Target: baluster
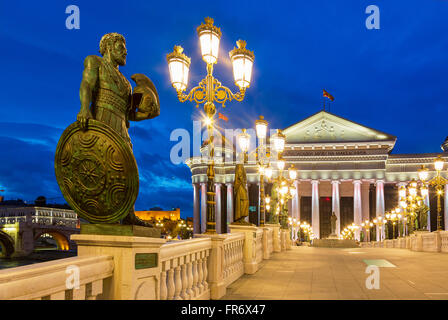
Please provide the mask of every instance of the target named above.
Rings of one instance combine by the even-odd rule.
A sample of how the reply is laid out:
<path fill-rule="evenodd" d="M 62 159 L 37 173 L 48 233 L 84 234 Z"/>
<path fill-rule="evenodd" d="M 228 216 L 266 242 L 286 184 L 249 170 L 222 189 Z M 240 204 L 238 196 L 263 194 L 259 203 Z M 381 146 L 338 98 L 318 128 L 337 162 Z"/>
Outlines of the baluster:
<path fill-rule="evenodd" d="M 174 295 L 175 291 L 174 272 L 174 268 L 173 270 L 172 268 L 168 270 L 168 281 L 167 300 L 173 300 Z"/>
<path fill-rule="evenodd" d="M 191 300 L 195 295 L 193 288 L 193 266 L 191 261 L 191 257 L 190 255 L 190 260 L 187 265 L 187 278 L 188 280 L 187 293 L 189 296 Z"/>
<path fill-rule="evenodd" d="M 224 280 L 228 275 L 228 256 L 227 252 L 228 247 L 226 243 L 223 247 L 223 254 L 222 252 L 223 260 L 223 265 L 222 263 L 223 268 L 222 272 Z"/>
<path fill-rule="evenodd" d="M 203 271 L 202 262 L 202 258 L 199 258 L 198 261 L 198 283 L 199 293 L 201 294 L 203 293 L 205 288 L 204 289 L 203 282 Z M 200 252 L 199 254 L 201 254 Z"/>
<path fill-rule="evenodd" d="M 208 275 L 208 271 L 207 260 L 208 262 L 207 255 L 207 251 L 205 252 L 205 256 L 202 260 L 203 272 L 203 282 L 204 290 L 207 290 L 208 288 L 208 278 L 207 280 Z"/>
<path fill-rule="evenodd" d="M 198 269 L 197 260 L 194 260 L 193 263 L 193 289 L 196 297 L 198 296 L 200 292 L 199 292 L 200 290 L 198 286 Z M 195 255 L 194 258 L 196 258 Z"/>
<path fill-rule="evenodd" d="M 181 298 L 185 300 L 189 299 L 189 297 L 187 293 L 188 281 L 187 276 L 186 265 L 182 263 L 181 268 L 182 285 Z M 184 258 L 185 260 L 185 257 Z"/>
<path fill-rule="evenodd" d="M 181 270 L 180 266 L 177 266 L 175 269 L 175 290 L 174 299 L 177 300 L 181 300 L 180 293 L 182 288 L 181 275 Z"/>
<path fill-rule="evenodd" d="M 167 275 L 166 271 L 162 271 L 161 273 L 160 282 L 160 300 L 166 300 L 167 298 Z"/>

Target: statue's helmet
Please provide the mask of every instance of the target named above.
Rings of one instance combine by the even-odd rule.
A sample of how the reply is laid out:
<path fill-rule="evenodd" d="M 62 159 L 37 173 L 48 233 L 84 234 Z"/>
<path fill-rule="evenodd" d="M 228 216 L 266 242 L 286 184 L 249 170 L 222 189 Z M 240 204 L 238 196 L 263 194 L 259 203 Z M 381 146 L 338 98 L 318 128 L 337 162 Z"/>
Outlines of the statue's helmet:
<path fill-rule="evenodd" d="M 130 77 L 138 85 L 133 89 L 132 100 L 132 108 L 142 113 L 148 113 L 148 119 L 156 117 L 160 114 L 160 106 L 159 97 L 156 89 L 152 81 L 148 77 L 143 74 L 135 74 Z"/>

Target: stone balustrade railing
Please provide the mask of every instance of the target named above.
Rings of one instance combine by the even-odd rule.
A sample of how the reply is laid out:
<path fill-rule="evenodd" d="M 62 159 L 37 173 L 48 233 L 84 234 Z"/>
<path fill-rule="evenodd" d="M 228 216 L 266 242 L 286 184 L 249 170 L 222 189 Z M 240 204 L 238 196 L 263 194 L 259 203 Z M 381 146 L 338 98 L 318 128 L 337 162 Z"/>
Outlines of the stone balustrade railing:
<path fill-rule="evenodd" d="M 389 239 L 381 241 L 373 241 L 369 243 L 363 243 L 361 247 L 376 247 L 408 249 L 412 251 L 433 252 L 448 252 L 448 231 L 436 231 L 432 232 L 424 231 L 417 231 L 412 234 L 408 236 L 404 237 L 400 237 L 396 239 Z"/>
<path fill-rule="evenodd" d="M 99 256 L 81 257 L 74 257 L 3 270 L 0 271 L 0 300 L 8 300 L 12 299 L 23 300 L 86 300 L 95 299 L 103 293 L 103 287 L 105 282 L 109 282 L 114 270 L 114 264 L 112 256 L 104 255 Z"/>
<path fill-rule="evenodd" d="M 129 236 L 79 234 L 71 236 L 78 245 L 78 257 L 58 260 L 0 271 L 0 300 L 15 299 L 90 299 L 135 300 L 139 299 L 184 300 L 218 299 L 225 295 L 227 287 L 244 274 L 253 274 L 261 267 L 263 259 L 269 259 L 272 254 L 281 250 L 281 243 L 286 248 L 291 246 L 288 230 L 280 230 L 279 224 L 260 227 L 241 225 L 231 225 L 231 234 L 197 234 L 193 239 L 166 243 L 164 239 Z M 79 275 L 79 287 L 67 288 L 68 270 L 74 269 Z"/>
<path fill-rule="evenodd" d="M 210 299 L 210 289 L 207 281 L 208 275 L 208 258 L 210 254 L 211 246 L 211 239 L 204 238 L 200 239 L 193 239 L 164 244 L 160 248 L 160 300 L 199 300 Z"/>

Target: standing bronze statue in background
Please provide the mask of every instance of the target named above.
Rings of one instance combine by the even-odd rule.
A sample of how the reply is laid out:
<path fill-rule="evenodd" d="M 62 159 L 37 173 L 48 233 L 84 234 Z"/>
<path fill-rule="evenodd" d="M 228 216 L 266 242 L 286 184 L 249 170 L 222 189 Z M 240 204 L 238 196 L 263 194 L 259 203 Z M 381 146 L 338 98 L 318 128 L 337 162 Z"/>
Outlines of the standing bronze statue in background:
<path fill-rule="evenodd" d="M 129 122 L 150 119 L 160 115 L 160 105 L 157 91 L 151 80 L 142 74 L 135 74 L 131 77 L 137 84 L 133 92 L 130 83 L 119 70 L 119 66 L 125 66 L 127 53 L 125 38 L 117 33 L 110 33 L 103 36 L 100 42 L 101 57 L 93 55 L 87 57 L 84 62 L 84 68 L 80 91 L 81 108 L 77 116 L 77 120 L 64 131 L 58 143 L 55 159 L 55 168 L 57 181 L 66 200 L 79 216 L 93 223 L 115 223 L 121 220 L 122 224 L 152 226 L 135 217 L 133 208 L 138 194 L 139 184 L 138 169 L 132 150 L 132 145 L 128 134 Z"/>
<path fill-rule="evenodd" d="M 235 195 L 234 224 L 247 224 L 252 225 L 244 219 L 249 216 L 249 201 L 247 187 L 247 181 L 245 169 L 243 164 L 237 164 L 235 168 L 234 191 Z"/>

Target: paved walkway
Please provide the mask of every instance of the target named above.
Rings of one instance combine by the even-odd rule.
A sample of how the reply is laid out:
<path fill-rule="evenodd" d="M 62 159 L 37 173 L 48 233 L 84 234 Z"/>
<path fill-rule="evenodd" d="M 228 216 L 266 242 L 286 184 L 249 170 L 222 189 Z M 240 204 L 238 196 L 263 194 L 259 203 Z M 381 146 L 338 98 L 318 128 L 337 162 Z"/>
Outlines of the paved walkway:
<path fill-rule="evenodd" d="M 339 249 L 302 247 L 293 247 L 292 250 L 280 253 L 275 253 L 270 260 L 264 260 L 262 268 L 255 275 L 245 275 L 228 287 L 227 294 L 223 299 L 245 300 L 284 299 L 294 300 L 311 299 L 340 299 L 344 300 L 353 299 L 439 299 L 448 300 L 448 253 L 433 253 L 415 252 L 405 249 L 363 248 Z M 391 263 L 396 267 L 380 267 L 380 289 L 366 289 L 366 280 L 369 275 L 365 273 L 367 265 L 363 260 L 375 260 L 384 258 L 383 264 Z"/>

